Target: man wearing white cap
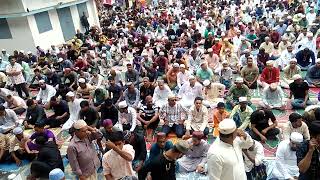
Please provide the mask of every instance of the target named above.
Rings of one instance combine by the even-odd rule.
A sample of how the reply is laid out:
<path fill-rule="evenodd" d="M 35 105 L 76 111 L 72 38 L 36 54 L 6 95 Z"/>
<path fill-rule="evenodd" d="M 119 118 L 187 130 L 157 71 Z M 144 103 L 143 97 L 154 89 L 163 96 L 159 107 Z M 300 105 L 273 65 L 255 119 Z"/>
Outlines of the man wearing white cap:
<path fill-rule="evenodd" d="M 300 74 L 301 72 L 301 70 L 299 66 L 297 66 L 297 60 L 294 58 L 293 58 L 289 60 L 289 64 L 283 69 L 284 75 L 282 79 L 281 81 L 280 79 L 280 82 L 281 86 L 288 89 L 289 87 L 289 83 L 290 85 L 293 81 L 293 79 L 292 79 L 295 74 Z"/>
<path fill-rule="evenodd" d="M 274 45 L 271 41 L 270 43 L 270 37 L 265 37 L 265 42 L 261 43 L 260 47 L 259 48 L 259 49 L 264 48 L 266 53 L 271 54 L 272 54 L 274 49 Z"/>
<path fill-rule="evenodd" d="M 154 91 L 153 98 L 153 103 L 157 106 L 161 108 L 161 107 L 167 103 L 168 98 L 169 94 L 172 94 L 172 92 L 168 85 L 166 84 L 165 84 L 164 80 L 161 79 L 157 81 L 157 85 L 158 84 Z"/>
<path fill-rule="evenodd" d="M 280 86 L 279 86 L 275 83 L 271 83 L 270 86 L 265 88 L 262 92 L 262 97 L 260 102 L 259 103 L 260 106 L 264 108 L 269 109 L 285 110 L 286 104 L 286 100 L 284 96 L 284 92 L 282 90 Z"/>
<path fill-rule="evenodd" d="M 272 83 L 274 83 L 279 84 L 280 80 L 280 72 L 279 68 L 275 67 L 274 66 L 274 61 L 272 60 L 270 60 L 266 62 L 266 66 L 267 65 L 263 70 L 261 74 L 260 79 L 258 82 L 258 84 L 264 88 L 268 86 Z"/>
<path fill-rule="evenodd" d="M 305 77 L 310 87 L 320 87 L 320 58 L 316 59 L 316 64 L 311 66 L 311 67 L 308 68 L 307 72 L 306 77 Z"/>
<path fill-rule="evenodd" d="M 166 56 L 165 58 L 165 54 L 162 50 L 161 52 L 160 50 L 159 55 L 156 59 L 155 62 L 156 64 L 157 62 L 159 69 L 158 68 L 159 76 L 161 76 L 167 73 L 168 69 L 169 60 L 168 60 Z"/>
<path fill-rule="evenodd" d="M 191 75 L 189 71 L 187 70 L 185 65 L 184 64 L 180 64 L 180 72 L 178 72 L 177 77 L 177 84 L 179 88 L 180 89 L 183 84 L 187 82 L 188 82 L 189 76 Z"/>
<path fill-rule="evenodd" d="M 186 120 L 187 116 L 187 112 L 185 108 L 179 103 L 176 102 L 177 98 L 174 94 L 170 94 L 168 97 L 167 102 L 160 110 L 159 114 L 160 120 L 164 120 L 164 124 L 162 127 L 162 133 L 163 131 L 166 135 L 168 134 L 172 131 L 176 133 L 177 137 L 181 138 L 185 133 L 184 121 Z"/>
<path fill-rule="evenodd" d="M 214 142 L 210 147 L 207 155 L 208 159 L 207 164 L 208 162 L 208 175 L 210 180 L 245 180 L 247 179 L 243 160 L 242 149 L 248 149 L 253 145 L 253 141 L 251 137 L 246 133 L 241 130 L 237 130 L 235 122 L 231 119 L 225 119 L 219 123 L 219 129 L 220 135 Z"/>
<path fill-rule="evenodd" d="M 120 101 L 118 107 L 119 107 L 118 118 L 118 122 L 117 124 L 119 129 L 123 131 L 128 130 L 130 130 L 132 133 L 136 128 L 138 122 L 141 127 L 141 122 L 139 121 L 137 121 L 137 114 L 136 110 L 132 107 L 128 106 L 129 105 L 125 102 L 127 101 Z"/>
<path fill-rule="evenodd" d="M 196 78 L 192 75 L 190 76 L 189 77 L 189 82 L 184 83 L 184 84 L 179 91 L 178 95 L 182 98 L 181 99 L 179 103 L 185 107 L 189 107 L 193 105 L 193 101 L 194 101 L 196 97 L 201 97 L 202 95 L 202 85 L 198 82 L 197 82 Z"/>
<path fill-rule="evenodd" d="M 250 123 L 250 115 L 252 114 L 253 110 L 248 104 L 248 102 L 247 97 L 239 97 L 239 104 L 235 106 L 234 107 L 231 112 L 229 117 L 235 121 L 238 128 L 242 130 L 248 130 Z"/>
<path fill-rule="evenodd" d="M 250 98 L 249 92 L 249 88 L 244 84 L 243 83 L 243 78 L 239 77 L 237 77 L 235 81 L 235 85 L 232 85 L 227 94 L 226 93 L 226 98 L 227 102 L 232 108 L 239 103 L 239 97 L 245 97 Z M 249 103 L 250 105 L 250 102 Z"/>
<path fill-rule="evenodd" d="M 224 102 L 224 98 L 223 100 L 225 89 L 225 85 L 222 84 L 218 82 L 211 83 L 209 80 L 205 80 L 203 83 L 204 87 L 202 94 L 203 99 L 204 99 L 203 103 L 206 107 L 210 107 L 212 108 L 216 107 L 217 103 L 220 102 Z"/>
<path fill-rule="evenodd" d="M 294 83 L 293 81 L 289 86 L 290 92 L 289 100 L 290 99 L 291 101 L 292 97 L 294 98 L 291 102 L 292 108 L 294 109 L 298 108 L 297 109 L 303 108 L 302 109 L 309 105 L 313 104 L 312 103 L 309 99 L 309 87 L 306 81 L 305 83 L 300 74 L 297 74 L 293 76 Z"/>
<path fill-rule="evenodd" d="M 68 120 L 63 124 L 62 128 L 63 130 L 67 130 L 71 128 L 73 123 L 79 119 L 80 112 L 81 108 L 80 104 L 83 99 L 80 99 L 76 98 L 74 93 L 70 91 L 66 95 L 66 99 L 68 103 L 69 111 L 70 115 Z"/>
<path fill-rule="evenodd" d="M 7 53 L 6 49 L 2 49 L 0 56 L 0 59 L 1 57 L 2 61 L 5 61 L 9 63 L 9 56 L 11 56 Z"/>
<path fill-rule="evenodd" d="M 39 82 L 40 90 L 37 95 L 36 100 L 38 101 L 38 105 L 39 104 L 45 105 L 50 101 L 51 97 L 55 96 L 56 92 L 56 89 L 52 86 L 48 84 L 46 84 L 44 80 L 40 80 Z"/>
<path fill-rule="evenodd" d="M 9 151 L 13 159 L 16 163 L 17 166 L 21 165 L 22 161 L 20 160 L 26 159 L 31 161 L 32 160 L 36 157 L 36 155 L 32 153 L 32 154 L 27 153 L 26 148 L 25 150 L 25 145 L 29 138 L 25 133 L 24 135 L 23 129 L 20 127 L 15 127 L 12 132 L 15 136 L 14 139 L 12 139 L 11 138 Z M 15 150 L 15 147 L 18 146 L 19 148 Z"/>
<path fill-rule="evenodd" d="M 268 179 L 298 179 L 299 175 L 299 169 L 297 163 L 297 159 L 296 152 L 299 147 L 300 149 L 300 146 L 303 141 L 303 137 L 300 133 L 296 132 L 292 132 L 290 136 L 290 140 L 282 140 L 278 146 L 276 154 L 276 160 L 272 161 L 274 162 L 268 166 L 267 175 L 268 175 Z"/>
<path fill-rule="evenodd" d="M 209 48 L 208 51 L 209 55 L 208 53 L 205 57 L 205 62 L 209 63 L 208 64 L 208 67 L 212 69 L 213 70 L 217 69 L 221 64 L 220 65 L 219 59 L 220 59 L 218 55 L 213 53 L 213 52 L 212 48 Z"/>
<path fill-rule="evenodd" d="M 72 170 L 80 180 L 97 180 L 97 170 L 100 166 L 100 161 L 98 157 L 97 151 L 95 150 L 95 146 L 93 142 L 94 140 L 102 138 L 102 133 L 98 130 L 87 125 L 84 120 L 78 120 L 72 125 L 75 130 L 73 138 L 71 140 L 67 150 L 68 159 L 70 163 Z"/>
<path fill-rule="evenodd" d="M 77 95 L 78 95 L 82 98 L 87 99 L 89 99 L 90 95 L 94 89 L 94 87 L 90 84 L 86 82 L 85 78 L 79 78 L 78 82 L 79 84 L 78 88 L 77 89 L 77 93 L 76 91 Z"/>
<path fill-rule="evenodd" d="M 286 49 L 282 52 L 280 56 L 276 61 L 280 69 L 283 69 L 291 63 L 289 62 L 293 59 L 295 59 L 295 54 L 293 52 L 293 47 L 292 45 L 288 45 L 288 47 L 286 47 Z"/>

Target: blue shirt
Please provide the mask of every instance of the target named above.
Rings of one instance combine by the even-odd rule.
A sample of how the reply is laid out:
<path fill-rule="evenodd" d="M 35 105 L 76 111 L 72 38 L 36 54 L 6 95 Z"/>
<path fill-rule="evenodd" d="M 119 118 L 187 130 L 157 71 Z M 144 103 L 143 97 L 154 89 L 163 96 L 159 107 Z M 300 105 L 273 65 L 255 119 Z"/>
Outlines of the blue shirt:
<path fill-rule="evenodd" d="M 154 143 L 151 147 L 148 160 L 146 161 L 149 162 L 163 152 L 168 150 L 172 148 L 173 147 L 173 143 L 172 142 L 168 140 L 168 142 L 167 140 L 163 149 L 161 149 L 157 143 Z"/>

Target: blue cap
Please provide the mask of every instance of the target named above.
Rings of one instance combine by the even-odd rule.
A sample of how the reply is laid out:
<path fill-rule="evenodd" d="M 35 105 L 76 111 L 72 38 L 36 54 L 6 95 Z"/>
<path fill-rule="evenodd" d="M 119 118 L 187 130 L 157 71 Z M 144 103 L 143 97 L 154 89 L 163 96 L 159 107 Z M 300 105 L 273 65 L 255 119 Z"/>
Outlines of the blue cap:
<path fill-rule="evenodd" d="M 61 179 L 65 177 L 64 173 L 61 169 L 57 168 L 53 169 L 49 174 L 49 180 L 63 180 Z"/>

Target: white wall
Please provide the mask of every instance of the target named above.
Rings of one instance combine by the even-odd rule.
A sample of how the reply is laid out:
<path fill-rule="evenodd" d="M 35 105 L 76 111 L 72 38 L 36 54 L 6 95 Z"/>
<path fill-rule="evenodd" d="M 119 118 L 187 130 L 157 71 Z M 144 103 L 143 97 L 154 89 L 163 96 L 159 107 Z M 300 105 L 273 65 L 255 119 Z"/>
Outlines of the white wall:
<path fill-rule="evenodd" d="M 48 12 L 50 19 L 52 27 L 52 30 L 39 34 L 39 33 L 34 15 L 28 16 L 28 20 L 30 27 L 34 40 L 35 46 L 39 46 L 44 49 L 49 49 L 51 45 L 55 45 L 62 44 L 64 41 L 63 35 L 61 29 L 57 12 L 55 11 L 57 10 L 50 10 Z"/>
<path fill-rule="evenodd" d="M 62 4 L 76 1 L 78 0 L 22 0 L 25 7 L 26 9 L 27 7 L 30 11 L 33 10 L 39 9 L 47 7 L 55 6 L 59 4 L 60 2 L 64 3 Z M 9 1 L 11 0 L 7 0 Z"/>
<path fill-rule="evenodd" d="M 89 16 L 88 20 L 91 26 L 95 25 L 96 26 L 98 25 L 100 28 L 100 24 L 98 16 L 98 12 L 96 7 L 95 0 L 89 0 L 87 3 L 87 7 Z"/>
<path fill-rule="evenodd" d="M 27 17 L 18 17 L 16 18 L 8 18 L 7 21 L 11 32 L 12 38 L 13 39 L 0 39 L 0 49 L 6 49 L 11 55 L 14 50 L 24 50 L 25 52 L 30 51 L 35 52 L 35 45 L 30 31 L 28 22 Z"/>
<path fill-rule="evenodd" d="M 0 0 L 0 15 L 2 15 L 14 13 L 18 13 L 25 12 L 25 10 L 23 4 L 21 0 Z M 32 1 L 34 0 L 30 0 L 28 1 Z"/>
<path fill-rule="evenodd" d="M 80 28 L 82 28 L 79 15 L 78 12 L 77 7 L 75 4 L 74 6 L 70 6 L 70 10 L 74 25 L 75 31 L 75 33 L 77 29 L 80 29 L 83 33 L 83 29 Z"/>

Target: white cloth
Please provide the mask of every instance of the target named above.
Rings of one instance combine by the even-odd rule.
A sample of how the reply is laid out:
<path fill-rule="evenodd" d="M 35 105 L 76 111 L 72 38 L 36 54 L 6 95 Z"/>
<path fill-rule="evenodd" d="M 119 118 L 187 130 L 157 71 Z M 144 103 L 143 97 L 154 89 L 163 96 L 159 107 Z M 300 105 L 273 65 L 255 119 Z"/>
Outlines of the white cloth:
<path fill-rule="evenodd" d="M 55 96 L 56 92 L 56 90 L 53 86 L 46 84 L 46 89 L 44 90 L 40 88 L 40 90 L 38 94 L 37 95 L 36 99 L 37 101 L 41 100 L 43 104 L 45 104 L 49 102 L 51 98 L 51 97 Z"/>
<path fill-rule="evenodd" d="M 73 102 L 68 102 L 69 111 L 70 115 L 68 120 L 63 124 L 62 129 L 63 130 L 65 130 L 70 129 L 75 121 L 79 120 L 79 114 L 81 109 L 80 104 L 83 100 L 84 99 L 79 99 L 75 98 Z"/>
<path fill-rule="evenodd" d="M 202 105 L 202 108 L 201 106 L 199 112 L 194 105 L 190 108 L 188 115 L 188 119 L 186 123 L 186 128 L 187 130 L 191 130 L 191 128 L 195 131 L 204 131 L 204 130 L 208 125 L 208 111 L 206 106 Z"/>
<path fill-rule="evenodd" d="M 15 84 L 20 84 L 25 83 L 25 79 L 22 72 L 23 72 L 23 69 L 21 65 L 17 63 L 16 62 L 13 66 L 10 64 L 8 64 L 6 68 L 6 72 L 7 74 L 11 72 L 15 72 L 20 74 L 16 75 L 11 75 L 9 76 L 11 80 L 12 84 L 17 85 Z"/>
<path fill-rule="evenodd" d="M 181 97 L 180 104 L 185 107 L 189 107 L 193 104 L 196 97 L 202 97 L 202 85 L 199 83 L 197 81 L 193 87 L 190 86 L 190 82 L 186 82 L 181 88 L 179 91 L 178 95 Z"/>
<path fill-rule="evenodd" d="M 208 153 L 208 175 L 210 180 L 246 180 L 245 168 L 242 153 L 242 149 L 247 149 L 252 146 L 253 142 L 252 138 L 247 134 L 246 140 L 236 137 L 232 145 L 226 143 L 217 138 L 214 143 L 210 147 Z"/>
<path fill-rule="evenodd" d="M 297 165 L 297 160 L 296 151 L 292 151 L 289 144 L 290 142 L 289 140 L 285 140 L 279 143 L 276 155 L 276 159 L 268 168 L 267 173 L 268 177 L 267 179 L 275 178 L 282 179 L 289 179 L 294 177 L 295 176 L 299 177 L 299 169 Z"/>
<path fill-rule="evenodd" d="M 180 89 L 184 83 L 188 82 L 188 79 L 190 75 L 191 75 L 189 71 L 185 70 L 185 73 L 179 72 L 177 75 L 177 84 Z"/>
<path fill-rule="evenodd" d="M 153 103 L 155 103 L 155 105 L 161 108 L 164 105 L 168 102 L 168 98 L 169 94 L 171 94 L 172 93 L 170 89 L 167 85 L 164 85 L 164 89 L 162 90 L 157 86 L 154 91 L 153 98 Z"/>
<path fill-rule="evenodd" d="M 118 127 L 122 132 L 123 130 L 123 124 L 130 124 L 131 126 L 130 130 L 131 132 L 135 130 L 137 123 L 137 113 L 135 109 L 131 107 L 128 107 L 128 113 L 123 112 L 123 113 L 118 112 L 118 117 L 119 119 L 117 128 Z"/>
<path fill-rule="evenodd" d="M 294 129 L 290 121 L 286 122 L 288 123 L 285 123 L 282 129 L 283 129 L 283 137 L 285 140 L 289 140 L 290 138 L 291 133 L 293 132 L 297 132 L 303 135 L 304 140 L 310 140 L 310 136 L 308 127 L 305 122 L 302 122 L 302 123 L 301 127 L 295 128 Z"/>
<path fill-rule="evenodd" d="M 257 141 L 256 140 L 252 151 L 248 150 L 247 151 L 250 157 L 255 157 L 255 161 L 253 164 L 244 153 L 243 155 L 244 155 L 245 170 L 246 172 L 250 172 L 254 166 L 258 166 L 262 164 L 265 157 L 264 154 L 264 149 L 261 143 Z"/>

